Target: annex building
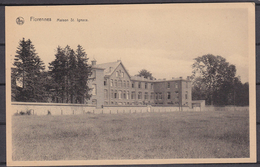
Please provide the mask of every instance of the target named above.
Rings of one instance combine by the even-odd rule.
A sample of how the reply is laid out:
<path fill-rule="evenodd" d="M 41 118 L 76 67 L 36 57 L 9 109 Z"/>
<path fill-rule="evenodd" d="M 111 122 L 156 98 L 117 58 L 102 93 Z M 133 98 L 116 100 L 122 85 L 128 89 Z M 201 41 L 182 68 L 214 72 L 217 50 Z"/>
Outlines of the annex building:
<path fill-rule="evenodd" d="M 101 64 L 97 64 L 97 60 L 92 60 L 92 72 L 91 81 L 89 82 L 89 86 L 92 87 L 92 96 L 88 103 L 92 104 L 97 106 L 97 108 L 101 108 L 104 106 L 139 106 L 143 105 L 166 106 L 187 107 L 192 108 L 191 82 L 189 78 L 183 79 L 182 77 L 178 78 L 173 78 L 169 80 L 164 79 L 162 80 L 152 80 L 149 78 L 147 79 L 143 77 L 133 76 L 130 75 L 121 61 L 119 60 L 115 62 Z"/>

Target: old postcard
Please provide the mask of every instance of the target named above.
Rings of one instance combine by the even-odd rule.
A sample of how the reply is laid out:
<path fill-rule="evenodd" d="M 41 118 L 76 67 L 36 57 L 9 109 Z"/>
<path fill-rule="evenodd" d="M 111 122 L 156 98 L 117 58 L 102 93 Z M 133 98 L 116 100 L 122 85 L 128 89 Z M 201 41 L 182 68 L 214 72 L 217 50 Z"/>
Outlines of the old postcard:
<path fill-rule="evenodd" d="M 57 6 L 6 6 L 6 101 L 7 151 L 7 166 L 83 165 L 153 164 L 208 163 L 256 163 L 256 124 L 255 57 L 255 3 L 204 3 L 202 4 L 164 4 Z"/>

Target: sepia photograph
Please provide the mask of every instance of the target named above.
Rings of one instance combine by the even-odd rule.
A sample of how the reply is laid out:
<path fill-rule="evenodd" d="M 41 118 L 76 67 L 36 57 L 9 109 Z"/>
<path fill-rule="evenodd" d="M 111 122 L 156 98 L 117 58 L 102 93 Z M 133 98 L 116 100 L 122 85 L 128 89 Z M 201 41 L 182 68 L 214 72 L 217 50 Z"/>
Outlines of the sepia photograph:
<path fill-rule="evenodd" d="M 6 104 L 7 166 L 117 165 L 138 164 L 178 164 L 213 163 L 256 163 L 256 120 L 255 55 L 255 3 L 222 3 L 170 4 L 83 5 L 73 6 L 10 6 L 5 8 L 6 36 Z"/>

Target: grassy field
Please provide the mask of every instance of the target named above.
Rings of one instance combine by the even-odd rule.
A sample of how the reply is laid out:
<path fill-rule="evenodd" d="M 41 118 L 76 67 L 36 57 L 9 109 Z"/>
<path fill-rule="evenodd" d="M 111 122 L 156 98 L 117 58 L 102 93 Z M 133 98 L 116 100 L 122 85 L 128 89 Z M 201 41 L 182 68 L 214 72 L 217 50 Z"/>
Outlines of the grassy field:
<path fill-rule="evenodd" d="M 249 157 L 249 116 L 248 111 L 222 111 L 218 112 L 183 112 L 161 113 L 112 114 L 98 114 L 47 116 L 13 116 L 12 121 L 13 135 L 13 160 L 77 160 L 117 159 L 160 159 L 183 158 L 234 158 Z"/>

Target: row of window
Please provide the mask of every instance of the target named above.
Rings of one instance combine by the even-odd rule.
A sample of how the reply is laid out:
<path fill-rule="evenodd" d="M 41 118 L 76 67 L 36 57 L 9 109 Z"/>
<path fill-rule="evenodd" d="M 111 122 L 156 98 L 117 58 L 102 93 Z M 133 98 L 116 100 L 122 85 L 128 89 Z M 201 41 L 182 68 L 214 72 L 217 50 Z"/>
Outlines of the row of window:
<path fill-rule="evenodd" d="M 130 92 L 128 91 L 124 91 L 118 90 L 120 91 L 115 90 L 111 90 L 111 99 L 115 98 L 116 99 L 135 99 L 136 97 L 136 92 L 134 91 Z M 163 99 L 163 93 L 152 93 L 151 92 L 150 97 L 148 92 L 145 92 L 144 95 L 144 99 L 147 100 L 150 98 L 150 99 L 154 99 L 154 95 L 156 100 L 160 99 L 159 100 Z M 137 100 L 138 99 L 143 99 L 143 94 L 142 92 L 138 92 Z M 104 91 L 104 95 L 105 99 L 108 99 L 108 90 L 105 89 Z M 167 92 L 167 99 L 171 99 L 171 92 Z M 177 90 L 175 93 L 176 94 L 175 96 L 178 100 L 179 96 L 179 92 Z M 185 94 L 185 99 L 188 99 L 188 91 L 186 91 Z M 130 94 L 131 92 L 131 96 Z"/>
<path fill-rule="evenodd" d="M 171 83 L 169 82 L 167 82 L 167 88 L 170 89 L 171 85 Z M 173 83 L 176 89 L 178 89 L 179 85 L 178 87 L 178 83 Z M 188 82 L 186 82 L 186 88 L 188 88 Z"/>
<path fill-rule="evenodd" d="M 111 79 L 110 82 L 110 86 L 113 87 L 125 87 L 129 88 L 130 87 L 130 83 L 129 81 L 115 80 Z M 138 88 L 142 88 L 141 83 L 142 82 L 138 82 Z M 145 83 L 144 86 L 145 89 L 148 89 L 148 83 Z M 104 83 L 105 87 L 107 85 L 107 81 L 105 79 Z M 133 81 L 132 84 L 132 88 L 135 88 L 135 85 Z M 151 83 L 151 89 L 153 89 L 153 83 Z"/>

